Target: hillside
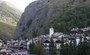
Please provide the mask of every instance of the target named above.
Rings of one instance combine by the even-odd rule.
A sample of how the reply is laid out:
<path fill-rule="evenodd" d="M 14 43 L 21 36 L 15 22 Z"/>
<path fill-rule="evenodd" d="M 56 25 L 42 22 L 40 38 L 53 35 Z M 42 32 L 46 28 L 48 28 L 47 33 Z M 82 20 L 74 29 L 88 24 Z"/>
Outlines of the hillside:
<path fill-rule="evenodd" d="M 12 37 L 12 35 L 15 29 L 15 26 L 13 26 L 0 22 L 0 39 L 4 41 L 10 40 Z"/>
<path fill-rule="evenodd" d="M 21 15 L 21 12 L 13 6 L 11 6 L 11 4 L 7 2 L 3 1 L 0 1 L 0 39 L 4 40 L 5 41 L 11 39 L 15 29 L 15 27 L 17 23 L 18 22 Z"/>
<path fill-rule="evenodd" d="M 13 7 L 9 6 L 9 4 L 12 5 L 10 3 L 3 1 L 0 3 L 0 22 L 4 22 L 8 24 L 16 25 L 16 24 L 20 17 L 21 16 L 21 12 L 18 10 L 14 8 L 14 5 Z"/>
<path fill-rule="evenodd" d="M 61 32 L 59 31 L 66 33 L 67 33 L 71 30 L 70 29 L 78 27 L 80 28 L 89 27 L 90 25 L 90 7 L 89 6 L 87 7 L 84 5 L 78 5 L 78 7 L 74 7 L 74 9 L 70 9 L 65 11 L 58 17 L 52 21 L 52 26 L 56 29 L 54 30 Z"/>
<path fill-rule="evenodd" d="M 55 31 L 63 32 L 65 33 L 69 32 L 70 29 L 74 27 L 81 27 L 81 28 L 83 27 L 90 26 L 89 23 L 89 19 L 90 19 L 89 15 L 90 11 L 88 10 L 90 10 L 89 5 L 90 5 L 90 1 L 88 0 L 40 0 L 36 1 L 32 3 L 28 6 L 26 7 L 25 11 L 22 15 L 20 21 L 18 22 L 16 30 L 14 34 L 14 38 L 19 39 L 20 37 L 25 38 L 30 38 L 38 36 L 43 34 L 47 34 L 48 32 L 48 30 L 52 25 L 55 29 Z"/>

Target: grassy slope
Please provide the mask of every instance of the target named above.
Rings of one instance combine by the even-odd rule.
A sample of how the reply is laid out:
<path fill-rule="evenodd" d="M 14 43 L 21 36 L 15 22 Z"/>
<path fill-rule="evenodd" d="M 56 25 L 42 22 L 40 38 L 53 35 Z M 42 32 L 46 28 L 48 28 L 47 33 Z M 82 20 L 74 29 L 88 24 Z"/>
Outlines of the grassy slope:
<path fill-rule="evenodd" d="M 13 26 L 0 22 L 0 39 L 3 39 L 4 41 L 9 40 L 11 39 L 15 29 L 15 26 Z"/>
<path fill-rule="evenodd" d="M 20 11 L 12 7 L 9 6 L 9 4 L 8 6 L 6 2 L 2 2 L 4 3 L 0 3 L 0 39 L 3 39 L 4 41 L 9 40 L 11 39 L 15 29 L 16 24 L 18 21 L 20 17 L 21 13 Z"/>

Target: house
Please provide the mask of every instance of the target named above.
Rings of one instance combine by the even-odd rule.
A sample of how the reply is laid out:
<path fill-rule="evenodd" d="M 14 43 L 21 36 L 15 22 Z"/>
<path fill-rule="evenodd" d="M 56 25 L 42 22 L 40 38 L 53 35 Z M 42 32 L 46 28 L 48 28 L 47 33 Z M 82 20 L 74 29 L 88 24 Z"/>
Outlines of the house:
<path fill-rule="evenodd" d="M 49 50 L 50 41 L 48 40 L 47 40 L 43 42 L 44 46 L 44 49 Z"/>
<path fill-rule="evenodd" d="M 71 33 L 75 34 L 78 33 L 80 34 L 83 33 L 83 30 L 79 28 L 73 28 L 72 30 L 71 28 Z"/>
<path fill-rule="evenodd" d="M 90 32 L 90 27 L 86 27 L 82 29 L 84 32 Z"/>
<path fill-rule="evenodd" d="M 72 30 L 71 28 L 70 34 L 72 37 L 76 37 L 76 38 L 80 37 L 84 35 L 84 31 L 82 29 L 78 28 L 73 28 Z"/>
<path fill-rule="evenodd" d="M 56 49 L 60 49 L 61 47 L 62 40 L 61 42 L 61 40 L 57 40 L 56 43 Z"/>
<path fill-rule="evenodd" d="M 47 40 L 51 40 L 50 39 L 49 35 L 40 35 L 39 37 L 39 41 L 43 42 Z"/>
<path fill-rule="evenodd" d="M 12 41 L 7 41 L 7 46 L 8 50 L 7 51 L 7 55 L 28 55 L 27 46 L 27 40 L 19 40 L 21 41 L 17 40 L 10 40 Z"/>
<path fill-rule="evenodd" d="M 4 43 L 1 39 L 0 41 L 0 46 L 1 48 L 4 44 Z"/>

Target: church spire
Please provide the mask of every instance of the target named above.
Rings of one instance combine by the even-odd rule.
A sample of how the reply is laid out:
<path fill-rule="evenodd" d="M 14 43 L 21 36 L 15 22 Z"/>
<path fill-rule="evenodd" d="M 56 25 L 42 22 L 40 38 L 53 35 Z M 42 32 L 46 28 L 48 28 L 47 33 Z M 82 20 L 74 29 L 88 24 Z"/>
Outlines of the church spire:
<path fill-rule="evenodd" d="M 51 38 L 54 33 L 54 29 L 51 25 L 51 28 L 49 28 L 49 37 Z"/>

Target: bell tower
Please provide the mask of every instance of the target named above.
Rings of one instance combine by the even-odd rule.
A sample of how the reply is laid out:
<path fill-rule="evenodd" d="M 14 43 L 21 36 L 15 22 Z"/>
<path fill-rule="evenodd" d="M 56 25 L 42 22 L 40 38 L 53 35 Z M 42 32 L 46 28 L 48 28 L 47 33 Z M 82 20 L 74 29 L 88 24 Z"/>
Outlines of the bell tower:
<path fill-rule="evenodd" d="M 49 37 L 51 38 L 54 33 L 54 28 L 49 28 Z"/>

